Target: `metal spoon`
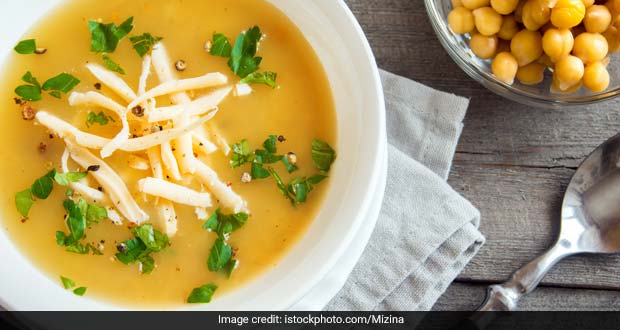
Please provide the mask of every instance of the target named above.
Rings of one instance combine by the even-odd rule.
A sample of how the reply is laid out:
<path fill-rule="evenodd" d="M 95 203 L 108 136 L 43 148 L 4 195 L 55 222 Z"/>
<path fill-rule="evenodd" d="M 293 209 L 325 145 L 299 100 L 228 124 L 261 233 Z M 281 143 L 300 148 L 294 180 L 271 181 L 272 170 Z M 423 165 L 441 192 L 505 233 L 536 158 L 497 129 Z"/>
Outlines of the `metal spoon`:
<path fill-rule="evenodd" d="M 550 249 L 515 272 L 506 283 L 488 287 L 487 297 L 477 311 L 512 311 L 517 309 L 520 298 L 533 291 L 550 269 L 564 257 L 581 253 L 620 253 L 620 133 L 605 142 L 593 151 L 580 166 L 572 177 L 564 197 L 561 212 L 561 229 L 557 240 Z M 484 313 L 476 313 L 472 319 L 477 319 L 478 326 L 484 325 Z"/>

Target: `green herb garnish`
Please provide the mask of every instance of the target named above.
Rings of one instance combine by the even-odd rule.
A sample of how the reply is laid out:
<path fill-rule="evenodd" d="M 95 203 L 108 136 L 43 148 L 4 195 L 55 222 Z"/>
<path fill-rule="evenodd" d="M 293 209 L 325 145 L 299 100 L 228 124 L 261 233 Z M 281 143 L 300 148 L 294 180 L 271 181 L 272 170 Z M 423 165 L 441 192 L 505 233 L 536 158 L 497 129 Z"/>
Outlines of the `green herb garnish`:
<path fill-rule="evenodd" d="M 108 217 L 106 209 L 96 205 L 88 204 L 84 199 L 80 198 L 76 202 L 70 198 L 63 201 L 63 206 L 67 213 L 66 224 L 69 230 L 68 235 L 61 231 L 56 231 L 56 239 L 57 245 L 66 247 L 66 251 L 81 254 L 87 254 L 90 252 L 95 255 L 102 255 L 102 253 L 90 243 L 84 244 L 79 241 L 84 238 L 85 228 Z"/>
<path fill-rule="evenodd" d="M 21 80 L 27 83 L 27 85 L 21 85 L 16 88 L 15 92 L 18 96 L 24 100 L 29 101 L 38 101 L 42 99 L 41 94 L 41 86 L 40 84 L 30 71 L 28 71 L 22 76 Z"/>
<path fill-rule="evenodd" d="M 207 262 L 208 268 L 211 272 L 216 272 L 224 268 L 225 265 L 231 260 L 232 256 L 232 248 L 222 238 L 218 238 L 211 249 Z"/>
<path fill-rule="evenodd" d="M 62 73 L 49 79 L 43 84 L 42 88 L 44 91 L 48 91 L 50 95 L 57 98 L 61 98 L 61 92 L 66 94 L 67 93 L 80 83 L 80 80 L 71 75 L 67 73 Z"/>
<path fill-rule="evenodd" d="M 216 233 L 221 238 L 227 238 L 226 236 L 232 232 L 242 227 L 247 221 L 250 216 L 246 213 L 242 212 L 233 214 L 222 214 L 219 208 L 205 221 L 202 228 L 210 230 Z"/>
<path fill-rule="evenodd" d="M 222 34 L 214 33 L 213 38 L 212 45 L 210 50 L 210 54 L 216 56 L 227 58 L 231 56 L 232 47 L 228 38 Z"/>
<path fill-rule="evenodd" d="M 154 260 L 151 256 L 151 253 L 158 252 L 164 249 L 168 246 L 169 242 L 168 236 L 154 229 L 151 224 L 146 224 L 133 228 L 130 232 L 136 237 L 128 240 L 116 246 L 119 251 L 115 256 L 118 260 L 127 265 L 140 261 L 143 274 L 150 274 L 154 269 L 155 264 Z"/>
<path fill-rule="evenodd" d="M 82 296 L 86 293 L 87 289 L 86 287 L 80 287 L 73 290 L 73 293 L 78 296 Z"/>
<path fill-rule="evenodd" d="M 272 88 L 276 88 L 277 86 L 276 81 L 277 73 L 269 71 L 263 72 L 255 72 L 248 75 L 240 81 L 241 83 L 252 84 L 264 84 Z"/>
<path fill-rule="evenodd" d="M 89 29 L 91 36 L 91 51 L 97 53 L 111 53 L 115 51 L 120 41 L 132 31 L 133 27 L 133 17 L 131 17 L 118 26 L 113 23 L 105 24 L 92 20 L 88 22 Z"/>
<path fill-rule="evenodd" d="M 35 39 L 26 39 L 28 40 L 23 40 L 18 43 L 14 48 L 15 51 L 20 54 L 34 54 L 36 51 L 36 43 Z"/>
<path fill-rule="evenodd" d="M 19 192 L 15 195 L 15 204 L 18 211 L 24 218 L 28 217 L 28 214 L 31 208 L 34 204 L 34 200 L 32 196 L 31 188 L 26 189 L 26 190 Z"/>
<path fill-rule="evenodd" d="M 149 33 L 145 33 L 139 36 L 134 36 L 129 38 L 133 45 L 133 47 L 139 55 L 140 57 L 144 57 L 150 50 L 152 46 L 153 46 L 163 39 L 162 37 L 155 37 Z"/>
<path fill-rule="evenodd" d="M 102 126 L 104 126 L 108 124 L 111 119 L 113 122 L 113 118 L 107 115 L 102 111 L 98 113 L 92 112 L 92 111 L 87 114 L 86 123 L 88 127 L 96 123 Z"/>
<path fill-rule="evenodd" d="M 76 285 L 74 281 L 66 277 L 62 276 L 60 276 L 60 278 L 64 288 L 66 289 L 70 289 L 74 287 Z"/>
<path fill-rule="evenodd" d="M 250 151 L 250 147 L 249 143 L 247 139 L 244 139 L 238 143 L 233 144 L 232 148 L 233 154 L 230 163 L 232 168 L 235 168 L 247 163 L 251 162 L 254 158 Z"/>
<path fill-rule="evenodd" d="M 211 300 L 213 295 L 218 287 L 214 284 L 207 284 L 200 287 L 193 289 L 187 300 L 188 303 L 209 303 Z"/>
<path fill-rule="evenodd" d="M 210 51 L 210 55 L 229 58 L 227 64 L 234 74 L 241 78 L 241 83 L 254 84 L 264 84 L 273 88 L 277 87 L 276 82 L 277 73 L 271 72 L 258 72 L 263 57 L 255 56 L 258 50 L 258 46 L 263 36 L 262 32 L 257 25 L 238 35 L 233 47 L 228 38 L 222 34 L 216 33 L 213 36 L 212 45 Z"/>
<path fill-rule="evenodd" d="M 250 174 L 253 179 L 264 179 L 269 177 L 270 175 L 269 171 L 264 168 L 262 163 L 254 162 L 253 164 L 252 162 L 251 170 Z"/>
<path fill-rule="evenodd" d="M 41 177 L 34 182 L 30 188 L 33 196 L 40 199 L 47 199 L 51 193 L 53 188 L 53 180 L 56 173 L 55 168 L 45 175 Z"/>
<path fill-rule="evenodd" d="M 80 181 L 88 175 L 88 172 L 75 172 L 59 173 L 55 171 L 54 170 L 54 174 L 53 178 L 56 183 L 62 186 L 67 186 L 71 183 Z"/>
<path fill-rule="evenodd" d="M 331 148 L 329 144 L 325 142 L 318 139 L 313 139 L 312 144 L 312 159 L 317 169 L 324 173 L 329 172 L 330 168 L 336 157 L 335 151 Z"/>
<path fill-rule="evenodd" d="M 125 74 L 125 72 L 120 66 L 120 65 L 115 62 L 109 57 L 107 55 L 103 55 L 102 58 L 106 67 L 107 68 L 112 71 L 116 72 L 123 75 Z"/>

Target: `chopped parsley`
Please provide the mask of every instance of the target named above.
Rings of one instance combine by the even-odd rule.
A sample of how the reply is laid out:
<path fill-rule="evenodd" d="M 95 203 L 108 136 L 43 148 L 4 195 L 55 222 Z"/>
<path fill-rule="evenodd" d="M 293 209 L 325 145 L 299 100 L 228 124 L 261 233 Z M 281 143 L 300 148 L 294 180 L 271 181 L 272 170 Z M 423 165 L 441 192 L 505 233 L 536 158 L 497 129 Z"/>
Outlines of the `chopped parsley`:
<path fill-rule="evenodd" d="M 140 57 L 144 57 L 150 50 L 153 46 L 163 39 L 162 37 L 158 37 L 154 36 L 149 33 L 145 33 L 139 36 L 133 36 L 129 38 L 133 45 L 133 47 Z"/>
<path fill-rule="evenodd" d="M 108 124 L 110 120 L 114 121 L 113 118 L 107 115 L 102 111 L 98 113 L 92 112 L 92 111 L 87 114 L 86 123 L 88 127 L 96 123 L 102 126 L 104 126 Z"/>
<path fill-rule="evenodd" d="M 74 289 L 72 291 L 75 295 L 79 296 L 83 296 L 86 293 L 87 289 L 86 287 L 80 287 L 73 289 L 76 286 L 76 284 L 73 280 L 63 276 L 60 276 L 61 281 L 64 288 L 65 289 L 67 290 Z"/>
<path fill-rule="evenodd" d="M 240 167 L 242 165 L 246 163 L 252 162 L 254 157 L 250 151 L 250 147 L 249 143 L 247 139 L 243 139 L 238 143 L 233 144 L 232 149 L 233 152 L 231 161 L 230 162 L 232 168 Z"/>
<path fill-rule="evenodd" d="M 42 99 L 41 92 L 41 86 L 40 84 L 30 71 L 28 71 L 22 76 L 21 80 L 28 84 L 19 86 L 15 89 L 15 93 L 22 99 L 26 101 L 38 101 Z"/>
<path fill-rule="evenodd" d="M 80 80 L 71 75 L 67 73 L 62 73 L 49 79 L 43 84 L 42 88 L 44 91 L 48 91 L 50 95 L 57 98 L 61 98 L 61 92 L 66 94 L 67 93 L 80 83 Z"/>
<path fill-rule="evenodd" d="M 214 33 L 213 38 L 212 45 L 210 50 L 210 54 L 214 56 L 218 56 L 226 58 L 230 58 L 232 47 L 228 38 L 222 34 Z"/>
<path fill-rule="evenodd" d="M 85 287 L 79 287 L 75 289 L 74 288 L 73 292 L 75 295 L 80 296 L 84 296 L 85 292 L 86 294 L 87 288 Z"/>
<path fill-rule="evenodd" d="M 60 276 L 60 278 L 64 288 L 67 289 L 71 289 L 75 287 L 76 285 L 76 284 L 73 280 L 63 276 Z"/>
<path fill-rule="evenodd" d="M 277 73 L 269 71 L 264 72 L 255 72 L 250 74 L 244 78 L 240 81 L 241 83 L 252 84 L 264 84 L 272 88 L 276 88 L 277 86 L 276 81 Z"/>
<path fill-rule="evenodd" d="M 33 54 L 35 53 L 37 48 L 35 39 L 26 39 L 28 40 L 23 40 L 18 43 L 14 48 L 14 49 L 17 53 L 25 55 L 26 54 Z"/>
<path fill-rule="evenodd" d="M 325 175 L 318 174 L 308 178 L 298 178 L 294 179 L 288 184 L 287 189 L 295 204 L 306 202 L 307 194 L 313 190 L 315 185 L 327 178 Z"/>
<path fill-rule="evenodd" d="M 187 300 L 188 303 L 209 303 L 211 300 L 213 295 L 218 287 L 214 284 L 207 284 L 200 287 L 193 289 L 189 296 Z"/>
<path fill-rule="evenodd" d="M 87 254 L 91 252 L 95 255 L 101 255 L 102 253 L 90 243 L 84 244 L 80 242 L 85 236 L 85 229 L 94 223 L 98 223 L 99 221 L 108 217 L 106 209 L 96 205 L 88 204 L 84 199 L 80 198 L 77 202 L 71 199 L 67 199 L 63 201 L 63 206 L 67 214 L 66 221 L 67 228 L 69 229 L 69 234 L 59 231 L 56 232 L 56 237 L 57 245 L 61 246 L 65 246 L 67 251 L 80 254 Z"/>
<path fill-rule="evenodd" d="M 125 72 L 120 65 L 115 62 L 109 57 L 107 55 L 103 55 L 102 58 L 106 67 L 107 68 L 112 71 L 116 72 L 123 75 L 125 74 Z"/>
<path fill-rule="evenodd" d="M 250 216 L 246 213 L 242 212 L 228 215 L 221 213 L 221 209 L 217 209 L 205 222 L 203 225 L 203 228 L 215 232 L 218 236 L 222 238 L 226 238 L 228 234 L 242 227 L 247 221 Z"/>
<path fill-rule="evenodd" d="M 234 74 L 241 78 L 241 83 L 253 84 L 264 84 L 273 88 L 277 87 L 276 82 L 277 73 L 271 72 L 258 72 L 263 57 L 256 56 L 259 44 L 263 36 L 262 32 L 257 25 L 238 35 L 233 47 L 228 38 L 222 34 L 216 33 L 213 36 L 212 45 L 210 51 L 210 55 L 223 57 L 229 59 L 227 64 Z"/>
<path fill-rule="evenodd" d="M 151 224 L 145 224 L 134 228 L 130 231 L 134 235 L 134 239 L 129 239 L 122 243 L 117 245 L 118 253 L 116 253 L 116 259 L 127 265 L 139 262 L 141 265 L 141 272 L 144 274 L 151 274 L 155 267 L 155 262 L 150 253 L 160 252 L 168 246 L 169 242 L 168 236 L 154 229 Z"/>
<path fill-rule="evenodd" d="M 211 249 L 207 262 L 208 268 L 210 271 L 215 272 L 219 271 L 231 260 L 232 256 L 232 250 L 231 246 L 226 243 L 224 239 L 218 238 Z"/>
<path fill-rule="evenodd" d="M 91 51 L 97 53 L 111 53 L 115 51 L 120 41 L 128 35 L 133 29 L 133 17 L 131 17 L 124 21 L 121 25 L 117 26 L 113 23 L 105 24 L 92 20 L 88 22 L 88 25 L 91 37 Z"/>
<path fill-rule="evenodd" d="M 54 181 L 61 186 L 66 186 L 71 182 L 76 182 L 84 178 L 88 174 L 85 172 L 77 172 L 59 173 L 54 169 L 53 169 L 36 180 L 29 188 L 15 194 L 15 205 L 20 214 L 25 218 L 27 217 L 30 210 L 34 203 L 34 198 L 43 199 L 47 199 L 53 190 L 53 185 Z"/>
<path fill-rule="evenodd" d="M 269 172 L 265 169 L 263 165 L 268 164 L 273 164 L 281 161 L 284 165 L 287 171 L 291 173 L 297 170 L 297 166 L 289 162 L 286 156 L 277 154 L 277 147 L 278 137 L 275 135 L 270 135 L 263 143 L 263 149 L 258 149 L 251 153 L 249 142 L 245 139 L 237 143 L 232 146 L 233 153 L 230 161 L 231 167 L 236 168 L 241 166 L 246 163 L 252 163 L 251 168 L 251 175 L 253 179 L 264 179 L 270 176 Z"/>
<path fill-rule="evenodd" d="M 317 169 L 323 173 L 325 173 L 329 171 L 336 157 L 335 151 L 331 147 L 328 143 L 315 138 L 312 142 L 312 159 Z"/>

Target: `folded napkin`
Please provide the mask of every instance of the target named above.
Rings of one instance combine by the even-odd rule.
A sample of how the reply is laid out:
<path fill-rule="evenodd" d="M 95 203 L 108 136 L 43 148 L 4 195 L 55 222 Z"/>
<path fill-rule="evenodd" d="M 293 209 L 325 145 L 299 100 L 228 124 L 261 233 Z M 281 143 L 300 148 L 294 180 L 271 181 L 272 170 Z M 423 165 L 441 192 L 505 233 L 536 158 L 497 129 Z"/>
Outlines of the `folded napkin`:
<path fill-rule="evenodd" d="M 446 183 L 457 143 L 463 126 L 462 122 L 469 103 L 467 99 L 435 90 L 408 79 L 382 71 L 381 75 L 386 99 L 388 142 L 388 176 L 385 196 L 377 225 L 361 258 L 343 287 L 327 306 L 326 310 L 429 310 L 444 291 L 481 247 L 485 240 L 478 228 L 480 217 L 479 211 Z"/>

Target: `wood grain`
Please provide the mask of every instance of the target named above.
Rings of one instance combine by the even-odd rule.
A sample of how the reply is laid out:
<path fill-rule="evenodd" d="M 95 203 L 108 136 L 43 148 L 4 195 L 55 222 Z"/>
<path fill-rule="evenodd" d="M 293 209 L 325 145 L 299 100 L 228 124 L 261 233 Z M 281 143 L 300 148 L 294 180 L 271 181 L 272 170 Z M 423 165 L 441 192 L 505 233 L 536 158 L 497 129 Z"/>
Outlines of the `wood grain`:
<path fill-rule="evenodd" d="M 554 241 L 558 226 L 560 207 L 564 190 L 576 167 L 595 147 L 619 131 L 620 115 L 620 99 L 589 107 L 548 110 L 524 106 L 499 97 L 469 78 L 451 59 L 439 43 L 431 26 L 422 0 L 346 0 L 365 31 L 380 67 L 441 90 L 469 97 L 471 101 L 449 181 L 453 187 L 480 209 L 482 216 L 481 230 L 487 237 L 487 243 L 459 277 L 460 283 L 453 284 L 434 308 L 441 310 L 468 310 L 474 308 L 482 298 L 485 284 L 503 281 L 516 269 L 540 253 Z M 560 263 L 543 281 L 544 288 L 538 291 L 524 303 L 523 309 L 600 309 L 619 308 L 620 288 L 620 256 L 589 256 L 572 257 Z"/>

